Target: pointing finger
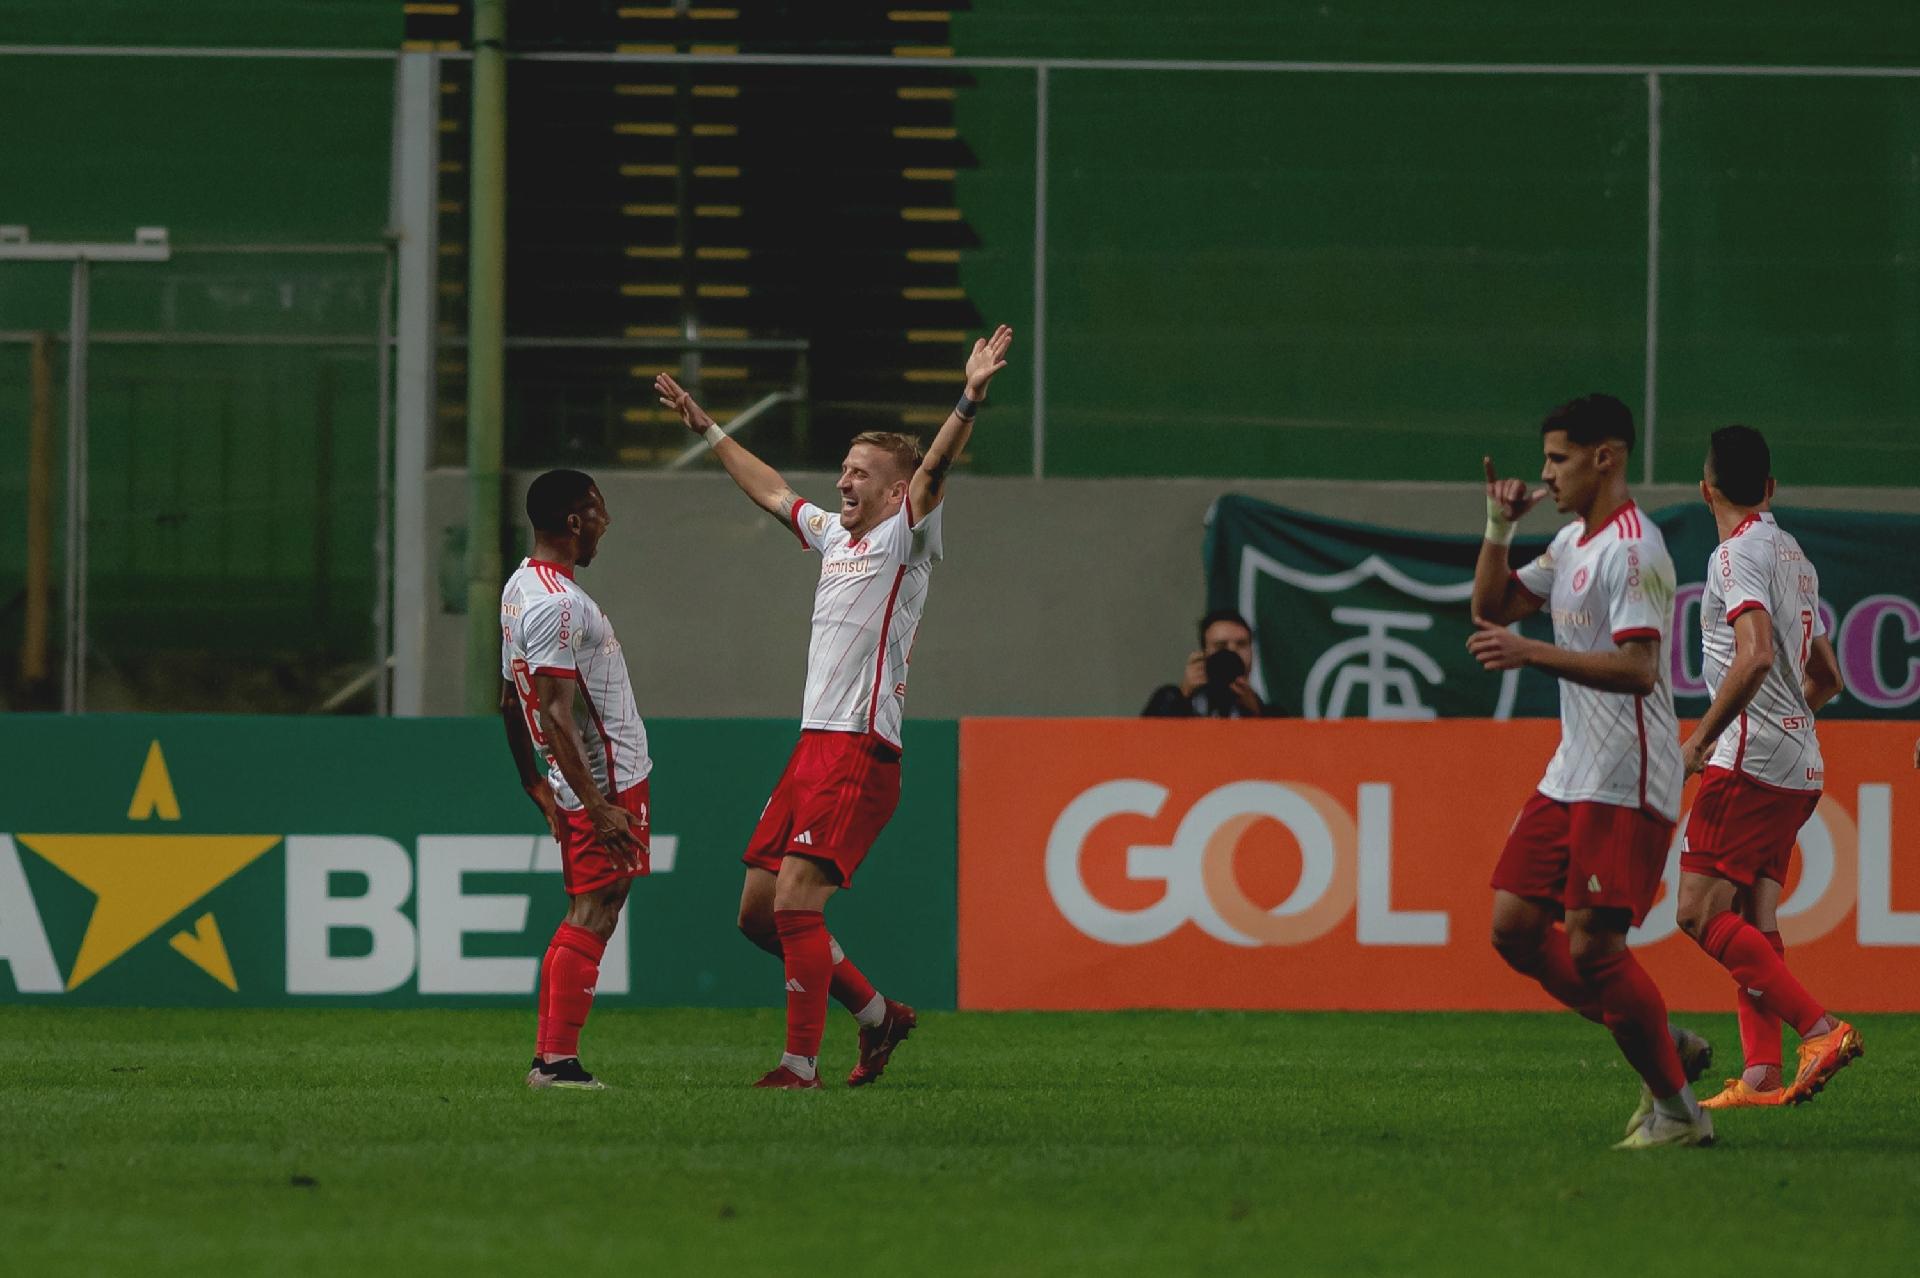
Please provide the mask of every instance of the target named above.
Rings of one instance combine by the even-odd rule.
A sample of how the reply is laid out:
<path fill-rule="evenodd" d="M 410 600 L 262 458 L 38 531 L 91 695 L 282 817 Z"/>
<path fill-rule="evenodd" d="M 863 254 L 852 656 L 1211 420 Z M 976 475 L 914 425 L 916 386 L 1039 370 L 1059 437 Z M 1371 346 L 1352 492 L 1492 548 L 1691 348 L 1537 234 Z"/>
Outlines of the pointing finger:
<path fill-rule="evenodd" d="M 1488 485 L 1494 485 L 1497 481 L 1497 476 L 1490 457 L 1483 455 L 1483 464 L 1485 479 Z"/>

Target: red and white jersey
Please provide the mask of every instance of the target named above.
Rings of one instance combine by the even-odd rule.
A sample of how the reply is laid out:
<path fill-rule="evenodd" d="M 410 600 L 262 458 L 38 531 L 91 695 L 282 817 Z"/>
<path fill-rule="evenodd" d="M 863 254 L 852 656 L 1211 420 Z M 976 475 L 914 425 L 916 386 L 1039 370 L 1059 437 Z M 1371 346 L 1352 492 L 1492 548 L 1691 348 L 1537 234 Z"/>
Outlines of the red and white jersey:
<path fill-rule="evenodd" d="M 1780 529 L 1770 513 L 1749 516 L 1710 556 L 1701 608 L 1705 679 L 1716 696 L 1735 656 L 1735 617 L 1755 609 L 1766 612 L 1772 629 L 1774 660 L 1758 692 L 1738 718 L 1720 737 L 1709 763 L 1742 773 L 1768 786 L 1796 790 L 1820 790 L 1823 785 L 1823 763 L 1811 709 L 1803 695 L 1802 678 L 1813 639 L 1827 633 L 1820 614 L 1817 573 L 1794 537 Z"/>
<path fill-rule="evenodd" d="M 899 750 L 911 650 L 924 609 L 932 564 L 943 557 L 940 506 L 915 524 L 909 504 L 855 540 L 836 515 L 803 500 L 792 511 L 793 529 L 807 547 L 820 553 L 822 559 L 814 606 L 801 727 L 873 735 Z"/>
<path fill-rule="evenodd" d="M 1602 691 L 1564 679 L 1560 681 L 1562 737 L 1539 788 L 1544 795 L 1563 802 L 1592 801 L 1648 810 L 1670 821 L 1677 820 L 1684 777 L 1667 663 L 1677 576 L 1660 530 L 1630 500 L 1590 537 L 1579 520 L 1562 527 L 1542 556 L 1514 573 L 1521 589 L 1550 606 L 1556 644 L 1572 652 L 1609 652 L 1631 639 L 1656 639 L 1661 647 L 1656 688 L 1646 696 Z"/>
<path fill-rule="evenodd" d="M 527 558 L 507 581 L 501 599 L 502 675 L 513 683 L 533 741 L 546 759 L 550 783 L 561 808 L 579 809 L 585 806 L 562 775 L 540 726 L 533 676 L 539 674 L 578 680 L 574 709 L 575 721 L 593 780 L 609 800 L 649 776 L 651 765 L 644 725 L 638 712 L 619 641 L 608 618 L 573 579 L 570 568 Z"/>

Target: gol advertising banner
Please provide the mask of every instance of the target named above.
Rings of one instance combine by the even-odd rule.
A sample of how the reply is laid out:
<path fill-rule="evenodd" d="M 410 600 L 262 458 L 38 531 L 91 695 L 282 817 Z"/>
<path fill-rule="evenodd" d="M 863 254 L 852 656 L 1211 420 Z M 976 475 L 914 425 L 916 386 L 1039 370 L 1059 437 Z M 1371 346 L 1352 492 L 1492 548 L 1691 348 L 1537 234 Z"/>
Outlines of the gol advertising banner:
<path fill-rule="evenodd" d="M 530 1004 L 541 956 L 566 907 L 558 851 L 520 787 L 497 719 L 390 720 L 0 715 L 0 1000 L 162 1006 Z M 637 882 L 601 968 L 598 999 L 610 1004 L 779 1005 L 781 967 L 736 932 L 741 853 L 797 734 L 791 722 L 650 722 L 653 875 Z M 881 986 L 928 1006 L 953 1006 L 955 725 L 944 722 L 909 722 L 902 803 L 857 883 L 834 907 L 834 932 Z"/>
<path fill-rule="evenodd" d="M 1491 872 L 1515 815 L 1534 789 L 1557 740 L 1558 722 L 1462 720 L 1427 722 L 968 720 L 961 725 L 959 1006 L 970 1009 L 1220 1008 L 1397 1010 L 1550 1008 L 1555 1005 L 1490 949 Z M 1801 837 L 1779 918 L 1793 968 L 1816 995 L 1842 1011 L 1920 1011 L 1920 794 L 1912 724 L 1837 722 L 1820 727 L 1829 789 Z M 1724 1010 L 1732 1006 L 1731 979 L 1676 928 L 1677 833 L 1660 900 L 1633 940 L 1675 1009 Z"/>
<path fill-rule="evenodd" d="M 1480 537 L 1426 535 L 1311 516 L 1241 495 L 1220 497 L 1210 513 L 1206 543 L 1209 607 L 1236 607 L 1257 630 L 1253 682 L 1265 700 L 1285 714 L 1313 719 L 1507 718 L 1558 715 L 1555 681 L 1530 669 L 1487 678 L 1463 646 L 1471 630 L 1468 601 Z M 1786 508 L 1777 515 L 1819 570 L 1823 613 L 1848 689 L 1822 712 L 1823 719 L 1920 717 L 1920 559 L 1887 554 L 1888 547 L 1920 544 L 1920 517 Z M 1719 538 L 1704 504 L 1694 503 L 1653 513 L 1676 565 L 1673 641 L 1665 657 L 1681 715 L 1703 714 L 1709 699 L 1701 667 L 1700 611 L 1706 564 Z M 1541 509 L 1529 516 L 1509 557 L 1516 566 L 1539 554 L 1563 518 Z M 1544 610 L 1520 623 L 1522 634 L 1552 640 L 1551 619 Z"/>

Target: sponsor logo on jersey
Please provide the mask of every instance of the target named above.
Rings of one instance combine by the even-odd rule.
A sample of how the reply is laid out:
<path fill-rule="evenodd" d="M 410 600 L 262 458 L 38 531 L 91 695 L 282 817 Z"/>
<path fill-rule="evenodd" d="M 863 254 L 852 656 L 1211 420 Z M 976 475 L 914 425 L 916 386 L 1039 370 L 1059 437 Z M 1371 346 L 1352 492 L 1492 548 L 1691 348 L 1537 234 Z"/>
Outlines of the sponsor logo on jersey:
<path fill-rule="evenodd" d="M 822 571 L 824 576 L 846 576 L 871 574 L 876 568 L 872 557 L 861 555 L 857 557 L 831 557 L 823 565 Z"/>

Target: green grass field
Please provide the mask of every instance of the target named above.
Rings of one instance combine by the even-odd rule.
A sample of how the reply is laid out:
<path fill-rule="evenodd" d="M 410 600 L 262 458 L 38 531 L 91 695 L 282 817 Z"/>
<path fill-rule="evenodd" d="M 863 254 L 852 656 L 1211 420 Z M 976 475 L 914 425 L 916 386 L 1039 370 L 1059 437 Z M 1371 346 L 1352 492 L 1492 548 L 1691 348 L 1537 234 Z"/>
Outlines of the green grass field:
<path fill-rule="evenodd" d="M 618 1091 L 532 1094 L 521 1088 L 532 1029 L 531 1012 L 137 1011 L 0 1007 L 0 1272 L 16 1275 L 288 1272 L 728 1274 L 1117 1273 L 1752 1275 L 1814 1256 L 1822 1273 L 1913 1274 L 1920 1251 L 1920 1104 L 1910 1089 L 1920 1016 L 1863 1019 L 1867 1054 L 1810 1107 L 1724 1116 L 1716 1149 L 1611 1153 L 1637 1086 L 1602 1033 L 1568 1015 L 928 1014 L 881 1084 L 858 1092 L 766 1093 L 744 1086 L 773 1062 L 781 1027 L 776 1011 L 602 1011 L 588 1029 L 586 1058 Z M 836 1012 L 824 1063 L 837 1081 L 852 1063 L 852 1022 Z M 1685 1018 L 1713 1037 L 1725 1063 L 1739 1054 L 1731 1016 Z"/>

